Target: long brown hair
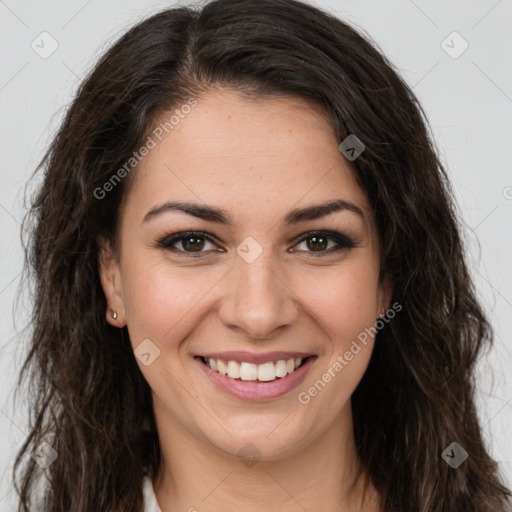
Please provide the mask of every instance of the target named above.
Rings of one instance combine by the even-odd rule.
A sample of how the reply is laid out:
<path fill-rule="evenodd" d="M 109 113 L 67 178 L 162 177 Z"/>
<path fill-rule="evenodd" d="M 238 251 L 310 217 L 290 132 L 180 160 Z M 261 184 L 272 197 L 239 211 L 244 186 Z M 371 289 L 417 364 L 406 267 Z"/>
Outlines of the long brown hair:
<path fill-rule="evenodd" d="M 431 136 L 427 119 L 414 94 L 373 42 L 342 21 L 310 5 L 294 0 L 215 0 L 196 10 L 184 7 L 163 10 L 133 27 L 109 49 L 82 83 L 54 139 L 37 170 L 44 178 L 23 223 L 30 235 L 26 244 L 26 271 L 35 286 L 29 350 L 17 386 L 29 379 L 31 394 L 31 430 L 16 459 L 13 474 L 21 511 L 70 512 L 142 511 L 142 476 L 160 470 L 160 447 L 153 414 L 151 392 L 136 363 L 126 328 L 116 329 L 105 321 L 106 302 L 98 276 L 99 237 L 116 242 L 119 207 L 136 168 L 110 188 L 105 199 L 98 192 L 145 141 L 158 117 L 213 87 L 226 87 L 245 93 L 248 98 L 267 95 L 301 97 L 321 106 L 330 117 L 340 142 L 354 133 L 367 148 L 351 165 L 374 210 L 380 242 L 381 273 L 394 283 L 393 301 L 402 304 L 403 310 L 381 330 L 368 369 L 352 397 L 358 455 L 381 496 L 383 511 L 458 512 L 503 512 L 509 491 L 500 481 L 497 466 L 486 451 L 474 402 L 474 366 L 481 351 L 492 344 L 492 331 L 476 297 L 466 262 L 452 193 Z M 46 440 L 58 456 L 44 471 L 33 458 L 22 459 Z M 470 454 L 464 464 L 453 470 L 440 455 L 454 441 Z M 36 498 L 36 483 L 43 472 L 46 479 L 44 496 Z"/>

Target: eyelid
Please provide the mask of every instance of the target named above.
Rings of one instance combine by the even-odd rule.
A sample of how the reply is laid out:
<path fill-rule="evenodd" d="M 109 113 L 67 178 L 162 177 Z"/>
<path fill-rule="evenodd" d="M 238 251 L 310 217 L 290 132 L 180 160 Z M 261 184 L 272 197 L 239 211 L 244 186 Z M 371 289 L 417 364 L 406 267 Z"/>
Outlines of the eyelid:
<path fill-rule="evenodd" d="M 317 229 L 315 230 L 310 230 L 300 235 L 296 238 L 297 242 L 296 243 L 315 235 L 323 235 L 330 238 L 337 238 L 343 241 L 348 242 L 354 242 L 349 236 L 342 233 L 342 232 L 325 229 Z"/>
<path fill-rule="evenodd" d="M 293 248 L 314 236 L 323 236 L 335 242 L 336 246 L 322 251 L 304 251 L 308 256 L 317 257 L 321 257 L 340 252 L 344 249 L 353 249 L 360 245 L 350 237 L 338 231 L 326 230 L 311 230 L 300 236 L 298 240 L 294 244 Z M 304 252 L 303 250 L 298 252 Z"/>
<path fill-rule="evenodd" d="M 157 247 L 167 249 L 171 249 L 173 244 L 189 237 L 196 236 L 202 238 L 204 238 L 208 241 L 216 245 L 219 245 L 218 239 L 212 235 L 208 233 L 201 231 L 193 230 L 195 231 L 189 230 L 191 231 L 181 231 L 177 232 L 167 235 L 161 239 L 157 243 Z M 179 252 L 187 253 L 187 251 L 181 251 Z M 193 254 L 193 252 L 188 252 L 188 254 Z"/>
<path fill-rule="evenodd" d="M 297 251 L 304 252 L 315 257 L 318 257 L 338 252 L 344 249 L 351 249 L 360 246 L 357 242 L 350 237 L 340 232 L 326 229 L 324 230 L 313 230 L 307 231 L 297 237 L 293 243 L 293 247 L 314 236 L 323 236 L 335 242 L 336 246 L 326 250 L 318 251 Z M 157 242 L 156 247 L 174 251 L 186 257 L 198 258 L 210 251 L 185 251 L 171 246 L 189 237 L 195 236 L 206 240 L 213 244 L 218 245 L 218 240 L 214 235 L 201 231 L 191 231 L 181 231 L 167 235 Z M 222 249 L 216 252 L 225 252 Z"/>

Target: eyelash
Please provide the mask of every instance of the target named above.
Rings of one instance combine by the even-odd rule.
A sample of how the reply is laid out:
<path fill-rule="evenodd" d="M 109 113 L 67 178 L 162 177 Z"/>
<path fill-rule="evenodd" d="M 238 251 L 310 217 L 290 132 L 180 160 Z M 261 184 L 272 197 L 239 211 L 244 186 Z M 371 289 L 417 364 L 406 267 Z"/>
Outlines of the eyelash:
<path fill-rule="evenodd" d="M 319 251 L 306 251 L 314 257 L 320 257 L 337 252 L 343 249 L 350 249 L 358 247 L 356 243 L 348 237 L 338 232 L 332 231 L 323 231 L 312 231 L 305 233 L 303 237 L 294 245 L 298 245 L 315 236 L 325 237 L 330 241 L 334 241 L 337 245 L 337 247 Z M 206 251 L 185 251 L 172 246 L 177 243 L 192 237 L 203 238 L 212 244 L 216 244 L 215 239 L 205 232 L 197 231 L 185 231 L 166 236 L 157 243 L 157 248 L 161 248 L 185 254 L 190 258 L 200 258 Z"/>

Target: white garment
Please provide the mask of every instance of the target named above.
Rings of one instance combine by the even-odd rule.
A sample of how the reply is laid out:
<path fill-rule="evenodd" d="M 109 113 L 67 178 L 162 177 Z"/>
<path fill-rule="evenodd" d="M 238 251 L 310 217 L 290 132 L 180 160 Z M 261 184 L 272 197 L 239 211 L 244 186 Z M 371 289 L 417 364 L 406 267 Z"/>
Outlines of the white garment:
<path fill-rule="evenodd" d="M 153 487 L 151 478 L 149 476 L 145 476 L 143 482 L 144 509 L 144 512 L 162 512 L 157 502 Z"/>

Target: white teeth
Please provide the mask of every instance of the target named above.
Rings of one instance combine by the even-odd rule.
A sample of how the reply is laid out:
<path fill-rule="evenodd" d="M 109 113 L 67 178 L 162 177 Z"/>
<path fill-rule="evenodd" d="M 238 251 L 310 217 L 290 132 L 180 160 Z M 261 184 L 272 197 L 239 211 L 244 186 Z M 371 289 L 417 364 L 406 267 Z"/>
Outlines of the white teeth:
<path fill-rule="evenodd" d="M 227 373 L 227 366 L 223 361 L 219 359 L 220 360 L 216 360 L 217 369 L 215 370 L 217 371 L 222 375 L 226 375 Z M 214 369 L 213 366 L 212 369 Z"/>
<path fill-rule="evenodd" d="M 234 361 L 229 361 L 227 367 L 227 374 L 230 378 L 237 379 L 235 378 L 240 378 L 240 364 Z"/>
<path fill-rule="evenodd" d="M 270 362 L 258 365 L 257 374 L 257 379 L 260 381 L 270 381 L 275 380 L 276 376 L 276 367 L 273 362 Z"/>
<path fill-rule="evenodd" d="M 286 361 L 282 360 L 278 360 L 275 365 L 276 369 L 276 376 L 278 377 L 282 377 L 286 376 L 288 372 L 287 373 Z"/>
<path fill-rule="evenodd" d="M 256 380 L 258 377 L 258 365 L 249 363 L 243 362 L 240 365 L 240 369 L 239 374 L 240 378 L 245 381 L 252 380 Z"/>
<path fill-rule="evenodd" d="M 266 382 L 275 380 L 277 378 L 281 378 L 292 372 L 302 364 L 302 358 L 283 360 L 279 360 L 275 362 L 269 362 L 261 364 L 256 364 L 245 362 L 230 361 L 226 362 L 220 359 L 215 359 L 209 358 L 207 361 L 208 366 L 213 370 L 221 374 L 229 377 L 235 379 L 239 378 L 244 381 L 259 381 Z"/>

